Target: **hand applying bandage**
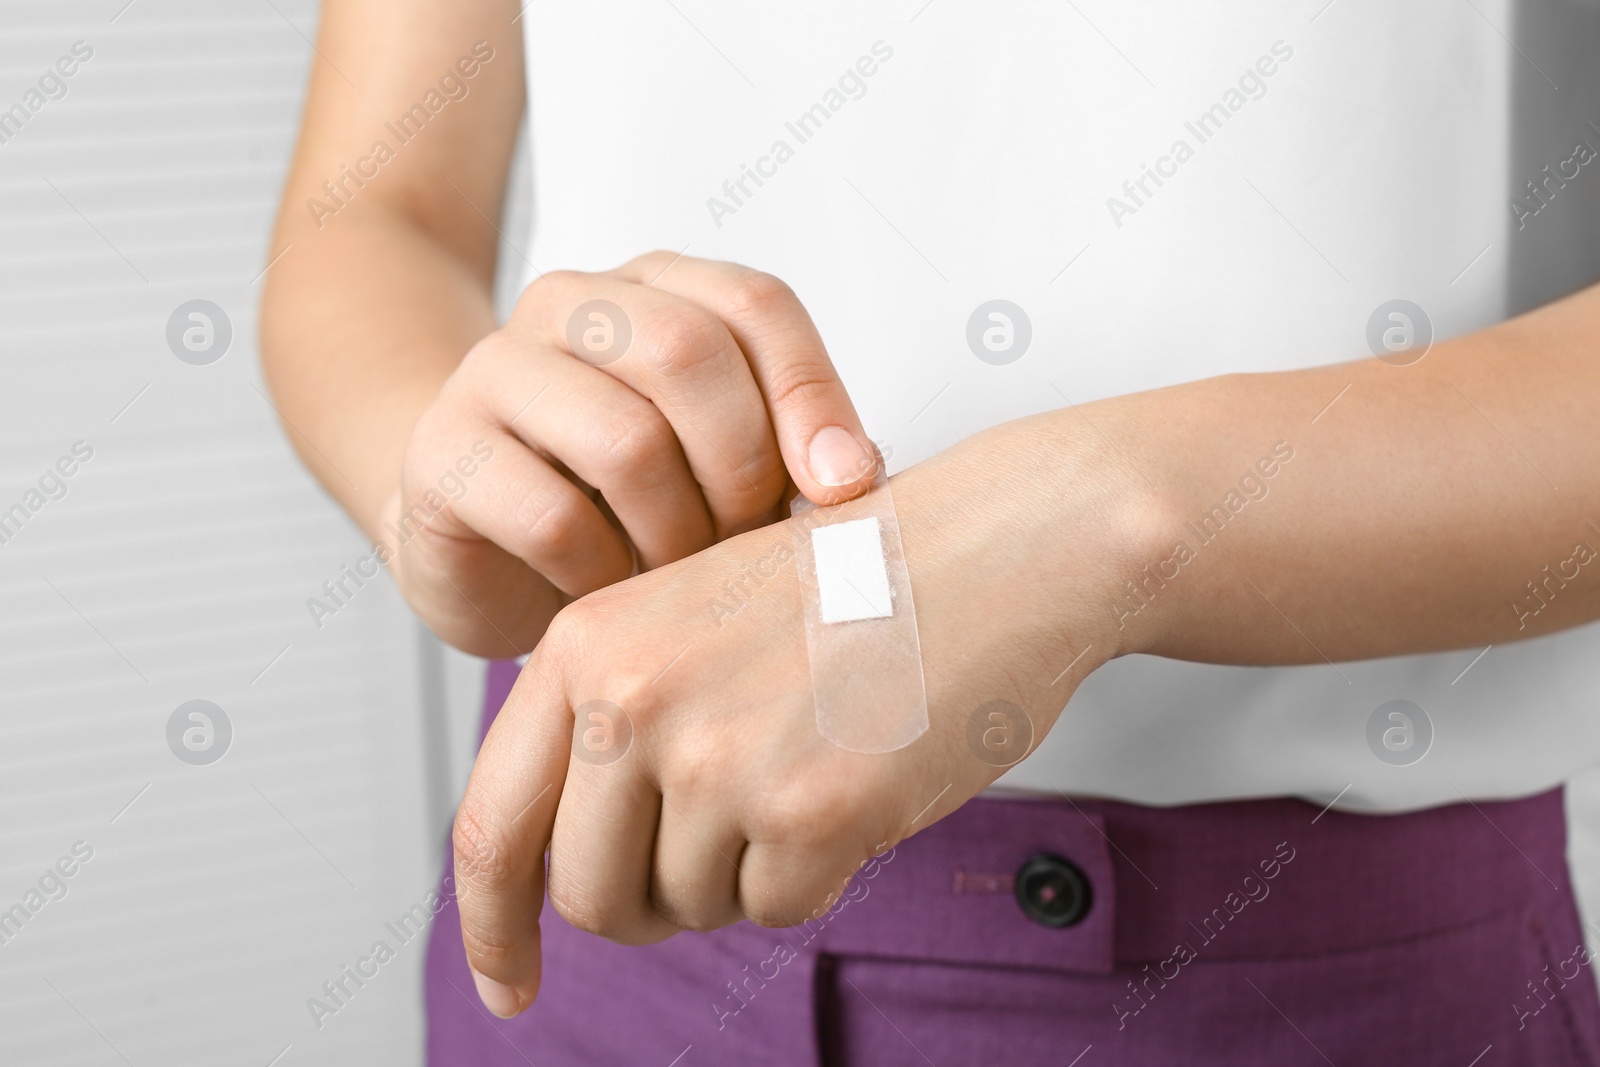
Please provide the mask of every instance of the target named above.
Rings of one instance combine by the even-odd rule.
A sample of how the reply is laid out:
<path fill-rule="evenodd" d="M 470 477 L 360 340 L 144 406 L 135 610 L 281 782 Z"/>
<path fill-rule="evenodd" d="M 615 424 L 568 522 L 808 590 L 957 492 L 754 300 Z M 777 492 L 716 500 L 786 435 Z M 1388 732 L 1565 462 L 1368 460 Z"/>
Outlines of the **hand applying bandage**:
<path fill-rule="evenodd" d="M 766 925 L 794 925 L 831 903 L 863 860 L 953 811 L 1002 772 L 968 746 L 969 719 L 986 703 L 1001 698 L 1026 708 L 1041 736 L 1078 681 L 1116 648 L 1101 599 L 1123 538 L 1111 523 L 1087 526 L 1074 557 L 1064 559 L 1054 522 L 1022 505 L 1020 487 L 1041 473 L 1028 469 L 1026 437 L 1006 428 L 979 436 L 894 479 L 894 495 L 927 679 L 927 730 L 894 751 L 855 752 L 820 734 L 797 565 L 779 566 L 732 617 L 714 617 L 707 604 L 727 580 L 763 560 L 784 560 L 805 516 L 731 539 L 703 552 L 586 597 L 562 612 L 534 653 L 484 743 L 456 822 L 456 880 L 466 949 L 484 1002 L 499 1015 L 513 1015 L 531 1004 L 540 983 L 538 916 L 549 847 L 549 900 L 571 923 L 619 942 L 642 943 L 747 919 Z M 872 512 L 884 487 L 843 508 Z M 1086 643 L 1096 650 L 1061 672 Z"/>
<path fill-rule="evenodd" d="M 530 650 L 561 606 L 640 570 L 652 569 L 779 518 L 790 483 L 812 500 L 850 499 L 871 484 L 870 444 L 809 316 L 793 292 L 776 278 L 738 265 L 654 252 L 605 273 L 550 272 L 528 287 L 509 322 L 474 346 L 418 420 L 406 448 L 400 486 L 370 525 L 382 534 L 392 571 L 409 602 L 442 638 L 473 654 L 505 657 Z M 485 456 L 464 492 L 445 497 L 439 480 L 464 456 Z"/>

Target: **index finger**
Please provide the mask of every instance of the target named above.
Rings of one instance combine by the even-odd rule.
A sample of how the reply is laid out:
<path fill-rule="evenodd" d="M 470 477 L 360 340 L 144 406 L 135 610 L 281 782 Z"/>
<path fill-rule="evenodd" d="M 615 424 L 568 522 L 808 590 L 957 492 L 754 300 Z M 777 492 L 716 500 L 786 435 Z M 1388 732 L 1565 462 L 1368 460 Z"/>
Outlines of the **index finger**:
<path fill-rule="evenodd" d="M 612 273 L 587 275 L 571 272 L 548 272 L 526 290 L 524 321 L 551 343 L 594 365 L 652 402 L 672 427 L 721 538 L 766 522 L 783 495 L 787 480 L 763 398 L 744 354 L 724 323 L 712 309 L 664 290 L 638 284 Z"/>
<path fill-rule="evenodd" d="M 512 1018 L 531 1004 L 539 991 L 541 971 L 539 920 L 545 888 L 545 854 L 568 767 L 572 722 L 564 695 L 535 650 L 480 748 L 453 830 L 454 872 L 463 943 L 479 996 L 487 1008 L 500 1018 Z"/>
<path fill-rule="evenodd" d="M 831 504 L 855 498 L 871 486 L 877 467 L 877 455 L 808 311 L 787 284 L 773 276 L 736 263 L 698 259 L 661 252 L 640 256 L 615 272 L 630 280 L 669 292 L 706 308 L 721 318 L 745 355 L 770 416 L 784 463 L 797 488 L 816 504 Z"/>

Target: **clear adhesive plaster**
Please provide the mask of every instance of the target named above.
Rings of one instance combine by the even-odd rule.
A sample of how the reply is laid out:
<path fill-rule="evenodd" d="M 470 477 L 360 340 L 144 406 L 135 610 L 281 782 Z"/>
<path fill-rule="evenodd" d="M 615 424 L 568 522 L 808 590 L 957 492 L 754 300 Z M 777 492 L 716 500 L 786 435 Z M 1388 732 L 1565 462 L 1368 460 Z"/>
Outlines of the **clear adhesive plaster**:
<path fill-rule="evenodd" d="M 799 496 L 792 505 L 794 538 L 818 730 L 822 736 L 848 750 L 865 753 L 891 752 L 910 744 L 928 728 L 926 694 L 914 606 L 892 494 L 880 465 L 872 490 L 861 499 L 822 508 Z"/>

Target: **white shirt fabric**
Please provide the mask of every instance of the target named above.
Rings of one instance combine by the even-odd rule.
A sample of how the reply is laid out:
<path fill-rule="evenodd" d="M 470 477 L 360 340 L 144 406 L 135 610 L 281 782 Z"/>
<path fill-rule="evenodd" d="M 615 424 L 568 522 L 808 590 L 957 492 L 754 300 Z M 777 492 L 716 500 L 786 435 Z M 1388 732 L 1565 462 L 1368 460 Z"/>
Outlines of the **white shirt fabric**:
<path fill-rule="evenodd" d="M 867 427 L 899 470 L 985 427 L 1046 409 L 1236 371 L 1282 370 L 1366 357 L 1368 316 L 1395 297 L 1421 305 L 1441 338 L 1481 328 L 1507 316 L 1518 248 L 1510 199 L 1539 169 L 1512 177 L 1514 87 L 1565 80 L 1569 69 L 1516 52 L 1512 0 L 1408 0 L 1403 4 L 1206 0 L 1172 5 L 997 3 L 921 0 L 869 5 L 836 0 L 778 7 L 717 0 L 601 5 L 536 1 L 525 13 L 535 216 L 524 250 L 538 269 L 606 269 L 653 247 L 742 262 L 784 277 L 810 309 Z M 1328 666 L 1243 669 L 1128 656 L 1091 675 L 1037 751 L 1003 778 L 1003 786 L 1167 804 L 1291 794 L 1352 809 L 1396 810 L 1545 789 L 1600 756 L 1600 628 L 1590 626 L 1519 644 Z M 1412 700 L 1432 723 L 1432 749 L 1406 767 L 1381 761 L 1368 744 L 1368 718 L 1390 699 Z M 982 362 L 967 345 L 968 316 L 996 297 L 1021 306 L 1032 324 L 1030 348 L 1008 366 Z M 1540 159 L 1559 163 L 1579 136 L 1600 144 L 1578 121 Z M 1588 276 L 1556 279 L 1556 293 L 1577 288 Z M 1600 182 L 1600 166 L 1569 183 Z M 1064 643 L 1062 668 L 1081 650 Z"/>

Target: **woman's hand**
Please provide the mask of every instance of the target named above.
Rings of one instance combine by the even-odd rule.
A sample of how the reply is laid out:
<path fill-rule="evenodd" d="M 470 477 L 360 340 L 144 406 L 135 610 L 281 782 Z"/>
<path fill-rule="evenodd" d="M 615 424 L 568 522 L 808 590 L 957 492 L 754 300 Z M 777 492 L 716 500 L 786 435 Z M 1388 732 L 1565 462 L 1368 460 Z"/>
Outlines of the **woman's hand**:
<path fill-rule="evenodd" d="M 584 594 L 693 554 L 724 538 L 774 521 L 791 482 L 813 500 L 850 499 L 869 485 L 875 466 L 869 441 L 805 308 L 782 281 L 739 265 L 654 253 L 604 273 L 550 272 L 528 287 L 508 324 L 475 345 L 416 424 L 405 452 L 401 487 L 384 515 L 394 574 L 407 599 L 442 638 L 475 655 L 502 656 L 530 650 L 561 607 Z"/>
<path fill-rule="evenodd" d="M 915 602 L 928 700 L 929 730 L 903 750 L 868 756 L 840 749 L 817 735 L 796 572 L 791 561 L 728 617 L 710 606 L 726 583 L 791 540 L 781 526 L 735 538 L 695 556 L 584 598 L 561 615 L 530 661 L 482 749 L 456 823 L 456 874 L 465 945 L 486 1003 L 502 1015 L 523 1010 L 539 989 L 537 918 L 550 847 L 549 897 L 572 922 L 620 941 L 645 941 L 748 917 L 767 924 L 797 923 L 827 902 L 863 858 L 953 811 L 1002 772 L 967 732 L 989 701 L 1017 704 L 1042 738 L 1084 676 L 1125 652 L 1253 665 L 1334 661 L 1510 641 L 1600 618 L 1600 597 L 1589 540 L 1600 477 L 1591 425 L 1600 369 L 1588 342 L 1600 320 L 1600 286 L 1526 316 L 1434 348 L 1424 360 L 1399 368 L 1377 360 L 1272 374 L 1230 376 L 1095 402 L 991 429 L 896 477 L 893 490 Z M 610 727 L 616 758 L 607 764 L 574 739 Z M 616 704 L 610 724 L 583 706 L 593 700 Z"/>
<path fill-rule="evenodd" d="M 619 942 L 642 943 L 749 919 L 764 925 L 794 925 L 829 905 L 864 859 L 948 814 L 995 779 L 1049 728 L 1081 677 L 1119 650 L 1108 588 L 1138 555 L 1138 480 L 1109 465 L 1066 471 L 1058 459 L 1077 447 L 1025 422 L 986 433 L 894 479 L 893 490 L 915 602 L 928 699 L 929 730 L 901 751 L 863 755 L 837 746 L 818 735 L 794 554 L 788 523 L 739 536 L 698 555 L 586 597 L 560 614 L 531 658 L 481 750 L 455 826 L 456 880 L 465 944 L 486 1005 L 506 1017 L 531 1004 L 539 985 L 538 919 L 550 847 L 549 897 L 568 921 Z M 726 581 L 753 573 L 764 577 L 729 615 Z M 1011 751 L 986 751 L 972 740 L 997 726 L 1014 730 Z M 996 722 L 980 709 L 998 699 L 1020 707 L 1029 721 Z M 1036 486 L 1054 486 L 1050 508 L 1040 508 Z"/>

